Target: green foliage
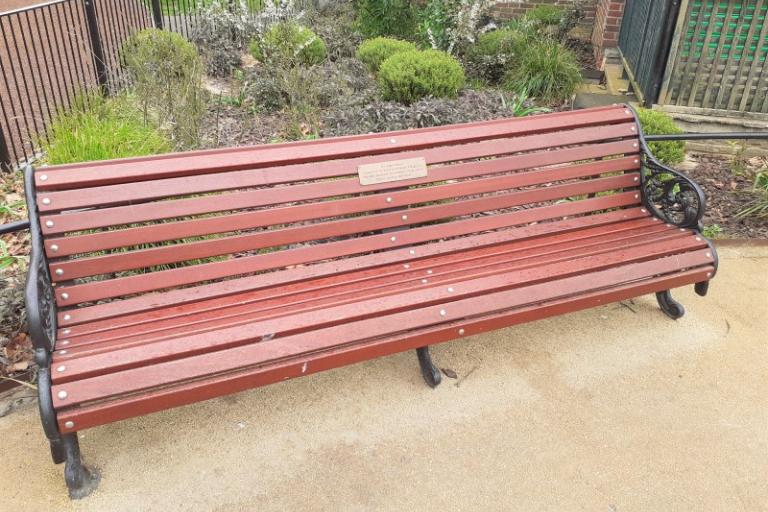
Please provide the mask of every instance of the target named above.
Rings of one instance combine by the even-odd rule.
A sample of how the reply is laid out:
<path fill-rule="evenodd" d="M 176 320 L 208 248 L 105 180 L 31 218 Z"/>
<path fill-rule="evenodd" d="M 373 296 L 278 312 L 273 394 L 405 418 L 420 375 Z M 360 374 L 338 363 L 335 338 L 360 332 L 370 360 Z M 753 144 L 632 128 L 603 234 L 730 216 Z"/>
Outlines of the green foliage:
<path fill-rule="evenodd" d="M 526 90 L 522 90 L 513 95 L 511 98 L 507 98 L 502 94 L 501 98 L 503 106 L 511 111 L 513 117 L 523 117 L 540 113 L 550 112 L 551 110 L 547 108 L 534 105 L 530 100 Z"/>
<path fill-rule="evenodd" d="M 358 13 L 358 21 L 359 29 L 366 38 L 382 36 L 389 36 L 406 39 L 413 37 L 417 26 L 417 9 L 410 0 L 357 0 L 356 6 Z"/>
<path fill-rule="evenodd" d="M 422 11 L 419 27 L 419 37 L 431 48 L 445 51 L 453 55 L 462 55 L 468 45 L 475 42 L 482 31 L 487 26 L 489 10 L 497 2 L 493 0 L 427 0 L 426 5 Z"/>
<path fill-rule="evenodd" d="M 638 108 L 637 112 L 644 134 L 649 135 L 659 135 L 684 133 L 681 129 L 676 126 L 672 118 L 667 114 L 660 111 L 642 108 Z M 685 141 L 665 141 L 663 142 L 653 142 L 649 143 L 649 148 L 654 157 L 662 163 L 668 165 L 673 165 L 682 162 L 685 157 Z"/>
<path fill-rule="evenodd" d="M 177 148 L 184 149 L 196 146 L 199 140 L 200 123 L 206 107 L 204 93 L 202 87 L 203 65 L 195 47 L 178 33 L 153 29 L 145 29 L 128 38 L 121 48 L 120 54 L 132 84 L 140 108 L 144 113 L 145 121 L 155 124 L 168 132 Z"/>
<path fill-rule="evenodd" d="M 572 97 L 582 80 L 579 64 L 574 53 L 556 41 L 545 39 L 537 41 L 532 41 L 516 63 L 510 67 L 503 79 L 505 88 L 514 91 L 526 90 L 532 96 L 544 102 L 560 104 Z"/>
<path fill-rule="evenodd" d="M 501 29 L 484 33 L 478 39 L 476 43 L 468 48 L 466 58 L 468 69 L 471 75 L 485 80 L 494 84 L 499 82 L 508 68 L 515 62 L 526 49 L 528 39 L 525 34 L 515 30 L 507 29 Z"/>
<path fill-rule="evenodd" d="M 253 39 L 249 48 L 253 57 L 260 61 L 274 65 L 287 66 L 303 65 L 310 66 L 322 62 L 326 57 L 326 44 L 313 31 L 306 27 L 289 22 L 281 22 L 270 27 L 262 37 Z"/>
<path fill-rule="evenodd" d="M 562 20 L 565 14 L 565 8 L 551 4 L 541 4 L 543 5 L 538 5 L 526 12 L 525 17 L 528 20 L 539 26 L 551 26 L 558 25 Z"/>
<path fill-rule="evenodd" d="M 328 3 L 316 10 L 311 10 L 307 13 L 308 17 L 306 24 L 325 42 L 326 46 L 328 59 L 334 61 L 341 59 L 354 57 L 357 49 L 363 40 L 363 35 L 359 32 L 353 3 L 345 0 Z"/>
<path fill-rule="evenodd" d="M 756 198 L 749 203 L 745 208 L 737 213 L 737 218 L 754 217 L 765 219 L 768 218 L 768 170 L 764 170 L 756 174 L 753 188 L 753 192 L 756 194 Z"/>
<path fill-rule="evenodd" d="M 441 97 L 455 97 L 466 81 L 463 69 L 458 61 L 447 53 L 436 50 L 430 50 L 422 51 L 412 50 L 398 53 L 389 58 L 381 65 L 378 79 L 380 88 L 384 99 L 395 100 L 405 104 L 410 104 L 426 96 Z"/>
<path fill-rule="evenodd" d="M 397 53 L 410 50 L 416 50 L 416 45 L 410 42 L 391 38 L 381 37 L 367 40 L 363 42 L 357 50 L 356 57 L 360 60 L 374 73 L 378 71 L 382 63 L 388 58 Z"/>
<path fill-rule="evenodd" d="M 46 139 L 40 140 L 45 162 L 52 165 L 157 154 L 171 151 L 172 147 L 167 138 L 145 122 L 140 110 L 136 106 L 134 98 L 123 96 L 106 99 L 96 94 L 76 98 L 70 110 L 61 110 L 50 123 Z"/>
<path fill-rule="evenodd" d="M 712 224 L 704 227 L 702 233 L 704 237 L 712 239 L 719 238 L 722 234 L 724 230 L 720 225 L 716 224 Z"/>

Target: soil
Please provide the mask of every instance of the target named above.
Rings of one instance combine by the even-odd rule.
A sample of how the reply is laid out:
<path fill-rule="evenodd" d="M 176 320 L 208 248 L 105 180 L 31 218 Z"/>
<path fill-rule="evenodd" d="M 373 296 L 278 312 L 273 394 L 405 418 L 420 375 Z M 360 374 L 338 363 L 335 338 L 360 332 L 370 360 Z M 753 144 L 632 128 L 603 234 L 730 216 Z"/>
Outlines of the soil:
<path fill-rule="evenodd" d="M 751 217 L 741 219 L 735 215 L 759 196 L 753 191 L 754 177 L 757 171 L 768 169 L 768 157 L 757 157 L 744 161 L 728 157 L 692 154 L 688 156 L 687 167 L 684 172 L 702 186 L 706 194 L 707 204 L 703 222 L 705 227 L 719 226 L 722 230 L 716 238 L 739 238 L 768 239 L 768 219 Z"/>

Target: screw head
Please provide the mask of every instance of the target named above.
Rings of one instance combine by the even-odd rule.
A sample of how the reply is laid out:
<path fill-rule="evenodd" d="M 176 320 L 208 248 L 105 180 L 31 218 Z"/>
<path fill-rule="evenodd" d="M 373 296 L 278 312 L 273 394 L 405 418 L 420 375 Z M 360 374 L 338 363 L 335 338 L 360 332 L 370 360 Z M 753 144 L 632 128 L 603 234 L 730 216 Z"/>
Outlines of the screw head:
<path fill-rule="evenodd" d="M 71 315 L 67 314 L 65 314 L 63 318 L 65 320 L 69 320 L 71 319 Z"/>
<path fill-rule="evenodd" d="M 703 240 L 699 237 L 694 238 L 697 240 L 695 241 L 699 241 Z"/>
<path fill-rule="evenodd" d="M 386 200 L 386 202 L 390 203 L 394 200 L 391 197 L 387 197 Z"/>
<path fill-rule="evenodd" d="M 645 208 L 641 208 L 641 212 L 644 213 L 648 212 L 647 211 Z"/>
<path fill-rule="evenodd" d="M 635 193 L 634 198 L 637 199 L 639 198 L 639 194 L 636 194 Z"/>
<path fill-rule="evenodd" d="M 49 220 L 45 222 L 46 227 L 52 228 L 54 225 L 53 221 Z"/>
<path fill-rule="evenodd" d="M 57 252 L 59 248 L 58 245 L 54 244 L 53 243 L 50 247 L 51 251 L 53 252 Z"/>
<path fill-rule="evenodd" d="M 408 218 L 408 216 L 406 215 L 402 215 L 402 220 L 407 220 Z"/>
<path fill-rule="evenodd" d="M 460 335 L 464 335 L 465 334 L 465 330 L 462 328 L 458 330 L 458 334 Z"/>
<path fill-rule="evenodd" d="M 395 138 L 391 138 L 390 141 L 393 145 L 394 144 L 396 143 L 396 139 Z"/>
<path fill-rule="evenodd" d="M 62 372 L 66 370 L 66 366 L 64 365 L 60 365 L 62 366 L 58 366 L 57 369 L 58 372 Z"/>
<path fill-rule="evenodd" d="M 67 300 L 69 298 L 69 294 L 65 292 L 61 294 L 61 298 L 64 300 Z"/>
<path fill-rule="evenodd" d="M 411 250 L 410 249 L 409 254 L 413 255 L 415 254 L 415 250 Z"/>
<path fill-rule="evenodd" d="M 422 284 L 427 284 L 428 282 L 428 280 L 427 279 L 423 279 L 421 280 Z"/>
<path fill-rule="evenodd" d="M 431 274 L 434 272 L 431 270 L 427 270 L 426 272 L 427 274 Z"/>
<path fill-rule="evenodd" d="M 46 174 L 42 174 L 41 176 L 40 174 L 40 180 L 43 181 L 47 181 L 48 177 Z"/>
<path fill-rule="evenodd" d="M 59 399 L 66 399 L 68 395 L 67 392 L 62 390 L 63 391 L 59 391 L 57 395 Z"/>
<path fill-rule="evenodd" d="M 68 353 L 67 350 L 61 350 L 60 352 L 59 350 L 59 355 L 66 355 Z"/>
<path fill-rule="evenodd" d="M 59 276 L 63 275 L 64 273 L 63 269 L 60 268 L 55 270 L 55 274 Z"/>
<path fill-rule="evenodd" d="M 42 202 L 44 205 L 49 205 L 51 201 L 49 198 L 44 198 L 43 197 Z"/>
<path fill-rule="evenodd" d="M 390 239 L 390 241 L 394 242 L 396 241 L 396 237 L 394 236 L 393 235 Z"/>
<path fill-rule="evenodd" d="M 636 127 L 632 126 L 631 128 L 630 126 L 631 131 L 634 131 L 632 132 L 636 131 Z"/>
<path fill-rule="evenodd" d="M 66 421 L 65 423 L 65 427 L 68 428 L 73 428 L 74 426 L 74 422 L 72 421 Z"/>
<path fill-rule="evenodd" d="M 634 177 L 634 180 L 632 180 L 636 182 L 639 181 L 639 177 Z"/>
<path fill-rule="evenodd" d="M 454 292 L 454 288 L 452 287 L 448 287 L 447 291 L 450 293 L 453 293 Z"/>
<path fill-rule="evenodd" d="M 62 346 L 66 346 L 69 345 L 70 341 L 68 340 L 63 340 L 59 342 Z"/>
<path fill-rule="evenodd" d="M 445 311 L 447 310 L 441 309 L 439 313 L 442 316 L 446 316 L 447 312 Z"/>
<path fill-rule="evenodd" d="M 712 257 L 711 253 L 707 252 L 706 255 L 706 257 L 710 258 Z"/>
<path fill-rule="evenodd" d="M 705 275 L 709 278 L 713 277 L 712 276 L 712 273 L 710 272 Z"/>
<path fill-rule="evenodd" d="M 403 268 L 408 269 L 410 268 L 410 265 L 409 264 L 405 264 L 404 263 Z"/>
<path fill-rule="evenodd" d="M 637 164 L 639 163 L 639 159 L 636 159 L 635 158 L 634 163 Z"/>
<path fill-rule="evenodd" d="M 66 334 L 64 335 L 71 333 L 71 329 L 68 328 L 63 330 L 63 334 Z"/>

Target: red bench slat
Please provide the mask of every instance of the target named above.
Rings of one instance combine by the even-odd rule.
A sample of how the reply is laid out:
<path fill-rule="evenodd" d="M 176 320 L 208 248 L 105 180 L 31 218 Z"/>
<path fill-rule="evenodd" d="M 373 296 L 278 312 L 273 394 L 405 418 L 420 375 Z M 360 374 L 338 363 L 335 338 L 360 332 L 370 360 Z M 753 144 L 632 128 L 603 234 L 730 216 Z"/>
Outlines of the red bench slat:
<path fill-rule="evenodd" d="M 110 226 L 117 226 L 157 220 L 273 205 L 281 202 L 309 200 L 392 188 L 392 182 L 365 186 L 360 185 L 357 178 L 333 181 L 325 181 L 318 183 L 296 184 L 284 191 L 282 187 L 244 191 L 229 191 L 221 196 L 207 196 L 182 199 L 173 199 L 143 204 L 141 208 L 130 206 L 109 207 L 100 209 L 97 216 L 91 210 L 42 215 L 44 233 L 51 235 Z M 620 141 L 580 146 L 554 151 L 542 151 L 498 158 L 511 171 L 568 163 L 602 157 L 610 157 L 627 154 L 638 157 L 637 140 L 624 140 Z M 467 169 L 484 174 L 486 164 L 481 161 L 474 164 L 446 166 L 433 169 L 445 180 L 473 176 Z M 397 181 L 398 186 L 412 186 L 434 182 L 434 176 Z M 53 226 L 46 226 L 46 221 L 51 221 Z"/>
<path fill-rule="evenodd" d="M 67 361 L 67 372 L 53 377 L 57 379 L 79 378 L 107 371 L 116 371 L 149 363 L 153 365 L 169 359 L 192 356 L 198 353 L 217 351 L 262 338 L 279 338 L 293 333 L 305 331 L 406 310 L 416 310 L 436 304 L 479 295 L 490 298 L 495 292 L 545 280 L 549 281 L 575 274 L 593 274 L 604 269 L 650 259 L 656 260 L 660 274 L 666 266 L 673 265 L 678 270 L 695 266 L 688 261 L 698 261 L 698 266 L 713 262 L 711 255 L 702 262 L 703 253 L 695 252 L 681 253 L 707 247 L 705 242 L 691 235 L 683 238 L 654 241 L 635 247 L 614 250 L 607 253 L 581 257 L 549 264 L 537 265 L 487 277 L 479 277 L 455 283 L 453 292 L 447 293 L 444 287 L 422 288 L 415 284 L 413 291 L 404 291 L 398 294 L 293 315 L 276 319 L 255 322 L 205 333 L 159 341 L 151 344 L 127 347 L 93 355 L 78 357 L 78 350 L 73 350 L 64 355 L 54 352 L 54 364 Z M 662 256 L 678 254 L 665 264 Z M 66 403 L 79 400 L 78 396 L 71 396 Z"/>
<path fill-rule="evenodd" d="M 367 266 L 377 261 L 365 257 L 359 258 L 355 269 L 348 271 L 339 268 L 333 273 L 319 273 L 317 277 L 309 279 L 304 271 L 300 277 L 304 279 L 297 280 L 296 269 L 280 272 L 287 275 L 280 285 L 258 282 L 260 286 L 206 299 L 188 303 L 176 303 L 169 307 L 156 306 L 151 310 L 138 313 L 129 313 L 67 328 L 66 336 L 63 329 L 59 329 L 59 336 L 70 341 L 72 348 L 89 339 L 101 339 L 105 336 L 114 337 L 120 332 L 131 328 L 151 330 L 156 329 L 164 322 L 168 325 L 186 321 L 189 316 L 206 312 L 221 315 L 226 308 L 226 314 L 232 314 L 233 308 L 246 307 L 254 310 L 256 302 L 278 297 L 320 291 L 331 296 L 340 286 L 370 289 L 373 282 L 404 274 L 409 270 L 416 271 L 435 268 L 445 262 L 474 261 L 501 254 L 509 255 L 536 250 L 553 251 L 564 244 L 596 243 L 636 237 L 672 229 L 650 217 L 624 222 L 600 225 L 577 230 L 564 230 L 557 234 L 532 238 L 517 239 L 509 232 L 509 241 L 468 247 L 464 250 L 447 252 L 436 252 L 427 258 L 423 253 L 419 259 L 410 259 L 406 256 L 398 262 Z M 498 242 L 498 237 L 494 240 L 486 236 L 487 242 Z"/>
<path fill-rule="evenodd" d="M 591 256 L 643 244 L 691 236 L 655 222 L 645 230 L 635 229 L 621 236 L 613 234 L 586 239 L 578 239 L 549 246 L 544 250 L 540 247 L 521 247 L 480 257 L 477 250 L 453 255 L 448 259 L 430 259 L 406 269 L 399 265 L 387 274 L 387 268 L 375 269 L 381 271 L 380 275 L 367 281 L 362 288 L 360 281 L 341 281 L 334 286 L 300 290 L 290 296 L 281 288 L 275 297 L 276 290 L 265 290 L 260 297 L 246 303 L 240 303 L 195 314 L 188 310 L 182 315 L 173 318 L 82 336 L 69 336 L 70 343 L 67 347 L 70 354 L 79 356 L 89 351 L 98 351 L 118 344 L 104 343 L 119 340 L 120 346 L 215 330 L 258 320 L 285 316 L 312 309 L 356 302 L 362 299 L 395 294 L 420 283 L 430 287 L 449 284 L 464 279 L 521 269 L 529 266 L 568 260 L 576 257 Z"/>
<path fill-rule="evenodd" d="M 353 257 L 306 266 L 295 267 L 277 272 L 206 284 L 188 288 L 157 292 L 106 303 L 80 307 L 59 312 L 58 318 L 59 330 L 58 335 L 62 340 L 79 329 L 88 329 L 92 326 L 108 325 L 123 315 L 138 313 L 143 314 L 148 313 L 155 314 L 159 308 L 180 306 L 218 297 L 223 297 L 251 290 L 256 290 L 280 284 L 284 285 L 317 277 L 348 273 L 352 270 L 395 262 L 410 263 L 427 256 L 449 253 L 483 245 L 495 244 L 510 240 L 529 240 L 554 233 L 568 233 L 574 230 L 598 226 L 606 226 L 621 230 L 624 222 L 634 219 L 646 221 L 658 221 L 640 208 L 632 208 L 604 213 L 506 229 L 444 241 L 439 244 L 429 244 Z"/>
<path fill-rule="evenodd" d="M 202 151 L 153 157 L 51 167 L 35 174 L 36 189 L 42 191 L 89 187 L 118 183 L 163 179 L 169 177 L 192 175 L 315 161 L 409 151 L 443 145 L 478 141 L 507 136 L 521 136 L 543 132 L 599 125 L 608 125 L 634 119 L 633 114 L 621 105 L 539 116 L 499 120 L 377 134 L 363 135 L 243 148 Z M 39 179 L 42 174 L 46 174 L 47 180 Z"/>

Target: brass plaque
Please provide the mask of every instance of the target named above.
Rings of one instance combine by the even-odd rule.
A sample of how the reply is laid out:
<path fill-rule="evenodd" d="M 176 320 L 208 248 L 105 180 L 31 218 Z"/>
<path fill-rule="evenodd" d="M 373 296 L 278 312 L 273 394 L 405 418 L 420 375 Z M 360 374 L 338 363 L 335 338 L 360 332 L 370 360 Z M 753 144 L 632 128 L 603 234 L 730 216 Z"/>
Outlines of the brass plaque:
<path fill-rule="evenodd" d="M 427 176 L 427 166 L 424 158 L 412 158 L 369 164 L 358 165 L 358 170 L 359 178 L 361 185 L 367 185 L 425 177 Z"/>

